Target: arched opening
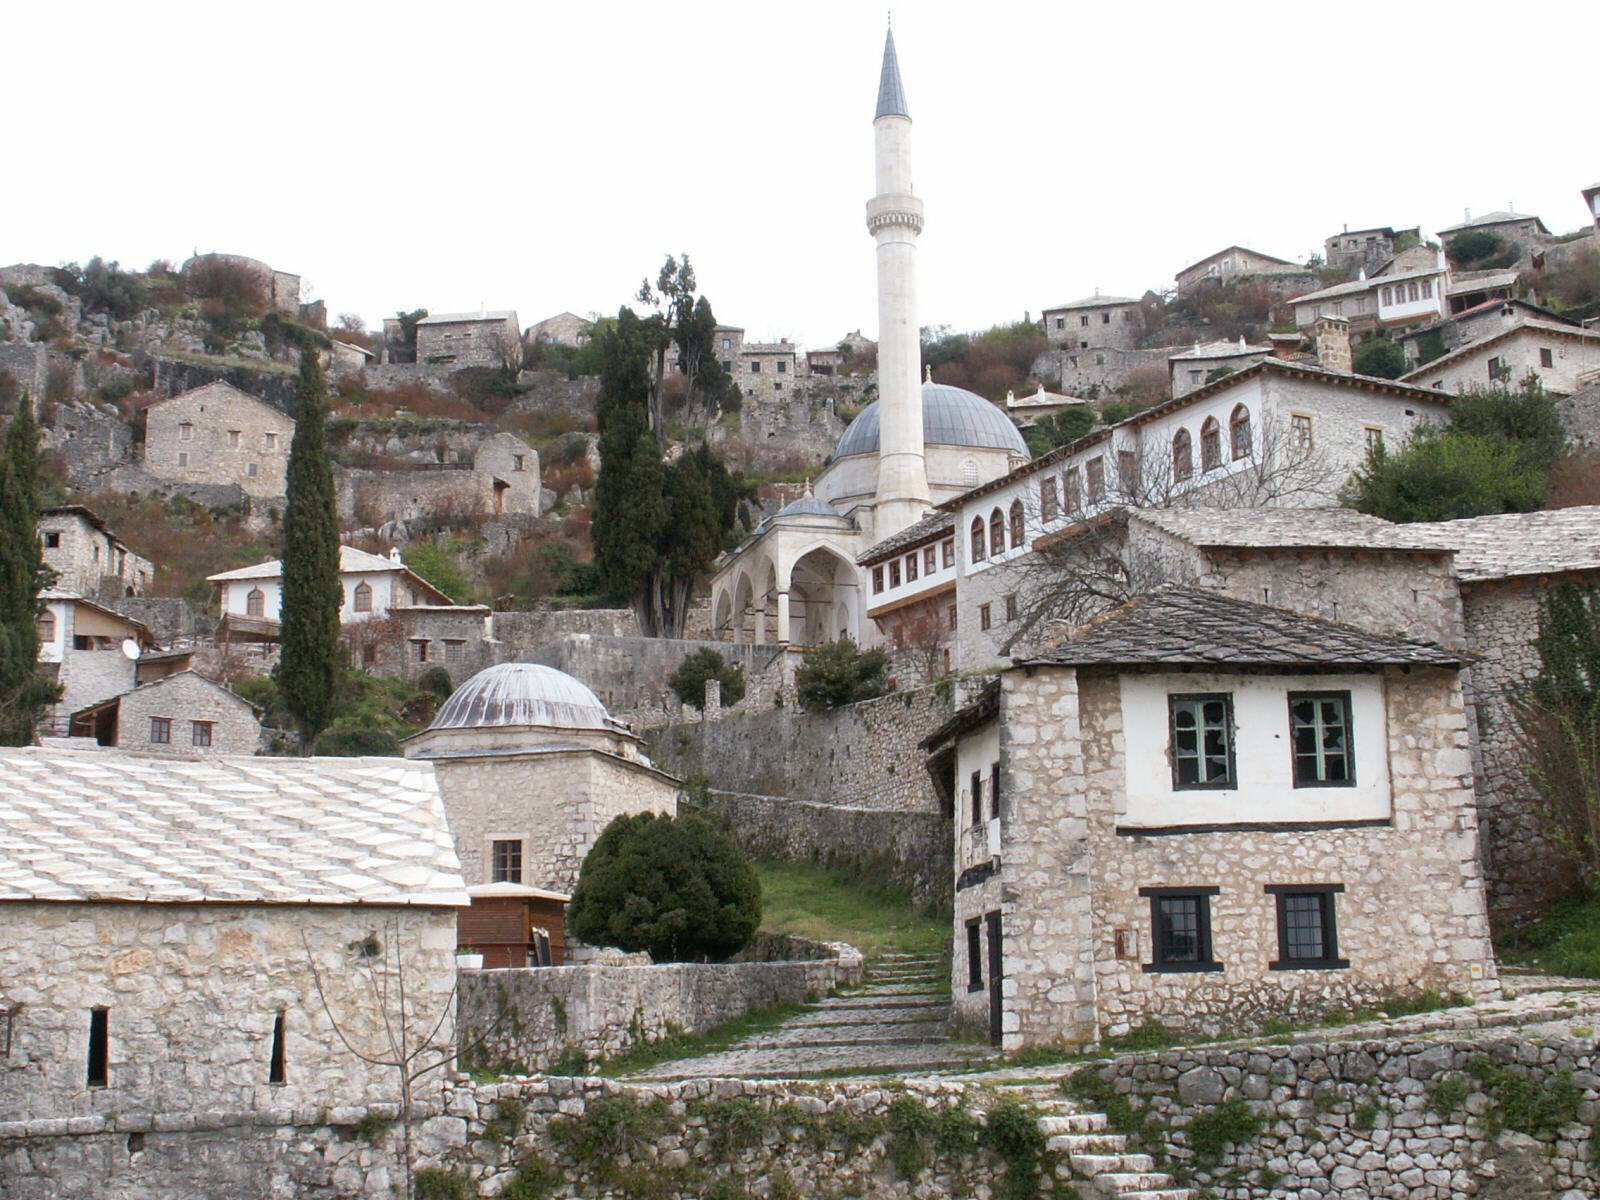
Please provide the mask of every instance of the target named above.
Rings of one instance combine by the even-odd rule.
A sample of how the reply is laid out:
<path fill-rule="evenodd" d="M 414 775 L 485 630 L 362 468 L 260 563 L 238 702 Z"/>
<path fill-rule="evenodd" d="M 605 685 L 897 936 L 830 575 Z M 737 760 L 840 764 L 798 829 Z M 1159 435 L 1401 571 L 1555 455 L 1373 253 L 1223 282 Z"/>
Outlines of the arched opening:
<path fill-rule="evenodd" d="M 987 558 L 986 547 L 986 537 L 984 520 L 981 516 L 973 518 L 970 537 L 971 559 L 974 563 L 983 561 Z"/>
<path fill-rule="evenodd" d="M 259 588 L 252 588 L 246 598 L 246 615 L 252 617 L 262 617 L 264 613 L 264 592 Z"/>
<path fill-rule="evenodd" d="M 1009 511 L 1010 542 L 1013 549 L 1021 547 L 1025 540 L 1025 518 L 1023 506 L 1020 499 L 1013 501 Z"/>
<path fill-rule="evenodd" d="M 1003 554 L 1006 548 L 1006 537 L 1004 516 L 997 506 L 992 512 L 989 525 L 990 551 L 991 555 L 996 556 Z"/>
<path fill-rule="evenodd" d="M 1230 418 L 1230 437 L 1232 458 L 1236 461 L 1250 457 L 1252 444 L 1249 410 L 1242 404 L 1235 407 Z"/>
<path fill-rule="evenodd" d="M 733 601 L 728 588 L 718 589 L 713 606 L 713 630 L 715 639 L 725 641 L 735 641 L 740 640 L 737 635 L 743 631 L 735 628 L 733 620 Z"/>
<path fill-rule="evenodd" d="M 1180 428 L 1174 436 L 1172 446 L 1173 461 L 1172 466 L 1174 481 L 1181 482 L 1190 478 L 1193 472 L 1192 449 L 1191 437 L 1186 429 Z"/>
<path fill-rule="evenodd" d="M 846 635 L 858 637 L 856 626 L 859 601 L 856 569 L 848 557 L 829 546 L 818 546 L 801 556 L 791 569 L 788 590 L 789 630 L 779 630 L 779 636 L 795 644 L 810 646 L 819 645 Z"/>
<path fill-rule="evenodd" d="M 1201 442 L 1202 472 L 1206 472 L 1219 468 L 1222 464 L 1221 424 L 1213 417 L 1208 417 L 1202 425 L 1201 434 Z"/>
<path fill-rule="evenodd" d="M 372 609 L 372 590 L 369 584 L 364 581 L 356 586 L 353 593 L 353 611 L 360 613 L 370 613 Z"/>

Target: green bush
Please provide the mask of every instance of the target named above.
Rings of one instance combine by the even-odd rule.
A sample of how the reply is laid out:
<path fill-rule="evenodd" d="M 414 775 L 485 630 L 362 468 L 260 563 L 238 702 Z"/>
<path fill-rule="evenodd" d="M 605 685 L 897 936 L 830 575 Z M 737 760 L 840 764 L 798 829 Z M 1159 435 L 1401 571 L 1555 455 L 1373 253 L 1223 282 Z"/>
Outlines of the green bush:
<path fill-rule="evenodd" d="M 475 1192 L 469 1180 L 464 1176 L 438 1168 L 422 1168 L 414 1174 L 415 1200 L 473 1200 Z"/>
<path fill-rule="evenodd" d="M 744 697 L 746 689 L 744 671 L 741 666 L 728 664 L 719 652 L 707 647 L 688 654 L 668 679 L 669 685 L 682 703 L 691 705 L 698 710 L 703 709 L 706 681 L 715 678 L 721 682 L 721 703 L 726 706 L 737 704 Z"/>
<path fill-rule="evenodd" d="M 412 542 L 401 555 L 405 565 L 455 602 L 462 603 L 467 600 L 471 589 L 471 581 L 454 549 L 438 540 L 429 539 Z"/>
<path fill-rule="evenodd" d="M 634 951 L 647 950 L 655 961 L 722 960 L 744 948 L 754 935 L 761 917 L 761 890 L 756 873 L 728 835 L 706 817 L 690 810 L 675 817 L 648 813 L 618 816 L 606 827 L 583 862 L 567 914 L 569 931 L 582 941 Z"/>
<path fill-rule="evenodd" d="M 1197 1165 L 1214 1167 L 1220 1160 L 1228 1143 L 1240 1147 L 1247 1145 L 1265 1128 L 1266 1119 L 1245 1100 L 1236 1097 L 1225 1100 L 1211 1109 L 1194 1117 L 1187 1128 L 1190 1147 L 1195 1153 Z"/>
<path fill-rule="evenodd" d="M 1084 436 L 1095 424 L 1098 418 L 1092 405 L 1071 405 L 1052 415 L 1041 418 L 1033 425 L 1022 429 L 1022 433 L 1031 453 L 1037 457 L 1057 447 L 1069 444 Z"/>
<path fill-rule="evenodd" d="M 1405 373 L 1407 365 L 1404 352 L 1399 345 L 1386 336 L 1381 335 L 1368 338 L 1360 344 L 1353 357 L 1353 370 L 1359 374 L 1390 379 L 1395 379 Z"/>
<path fill-rule="evenodd" d="M 416 681 L 416 685 L 419 691 L 429 693 L 440 701 L 448 699 L 456 687 L 449 673 L 443 666 L 436 665 L 430 667 L 419 675 Z"/>
<path fill-rule="evenodd" d="M 887 656 L 881 649 L 861 650 L 847 637 L 806 651 L 795 677 L 798 700 L 806 712 L 820 712 L 883 695 L 886 690 Z"/>
<path fill-rule="evenodd" d="M 1132 414 L 1131 405 L 1119 401 L 1105 404 L 1100 411 L 1101 420 L 1108 424 L 1113 424 L 1126 419 Z"/>
<path fill-rule="evenodd" d="M 1459 264 L 1474 263 L 1497 254 L 1504 245 L 1503 239 L 1495 232 L 1484 230 L 1469 230 L 1451 237 L 1446 243 L 1447 256 L 1453 261 Z"/>
<path fill-rule="evenodd" d="M 325 731 L 317 737 L 314 746 L 314 753 L 319 756 L 357 757 L 364 756 L 399 757 L 401 752 L 398 740 L 392 732 L 380 729 L 344 729 Z"/>

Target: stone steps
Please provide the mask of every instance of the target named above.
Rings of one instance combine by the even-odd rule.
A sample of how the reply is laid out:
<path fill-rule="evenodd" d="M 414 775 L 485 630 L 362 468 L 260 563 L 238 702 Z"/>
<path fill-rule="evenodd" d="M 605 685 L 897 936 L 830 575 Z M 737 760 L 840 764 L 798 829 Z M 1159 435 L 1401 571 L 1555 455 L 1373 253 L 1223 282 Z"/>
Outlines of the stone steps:
<path fill-rule="evenodd" d="M 1147 1153 L 1127 1151 L 1128 1136 L 1111 1132 L 1105 1114 L 1080 1111 L 1052 1085 L 1022 1082 L 1004 1086 L 1009 1094 L 1025 1097 L 1048 1111 L 1037 1120 L 1048 1149 L 1064 1155 L 1056 1170 L 1058 1179 L 1079 1183 L 1081 1195 L 1131 1200 L 1195 1200 L 1195 1190 L 1175 1187 L 1171 1175 L 1156 1170 L 1154 1157 Z"/>

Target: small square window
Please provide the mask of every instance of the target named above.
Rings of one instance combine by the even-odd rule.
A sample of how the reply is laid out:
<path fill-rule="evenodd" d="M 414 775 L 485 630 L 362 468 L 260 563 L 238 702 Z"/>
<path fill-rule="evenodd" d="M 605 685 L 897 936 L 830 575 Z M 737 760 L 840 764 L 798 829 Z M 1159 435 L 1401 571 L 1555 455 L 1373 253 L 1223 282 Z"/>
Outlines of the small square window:
<path fill-rule="evenodd" d="M 786 373 L 787 363 L 780 359 L 776 364 L 776 369 L 777 373 L 782 374 Z"/>
<path fill-rule="evenodd" d="M 53 549 L 61 547 L 61 536 L 60 532 L 47 532 L 44 536 L 44 546 Z"/>
<path fill-rule="evenodd" d="M 1169 695 L 1169 708 L 1171 732 L 1170 753 L 1174 789 L 1230 788 L 1234 786 L 1233 724 L 1231 694 Z"/>
<path fill-rule="evenodd" d="M 1548 348 L 1540 348 L 1540 366 L 1546 368 L 1550 368 L 1554 366 L 1554 358 L 1553 351 Z"/>
<path fill-rule="evenodd" d="M 460 640 L 446 640 L 445 645 L 445 660 L 447 664 L 459 664 L 462 660 L 463 656 L 464 642 Z"/>
<path fill-rule="evenodd" d="M 1339 969 L 1349 968 L 1349 961 L 1338 957 L 1334 896 L 1344 890 L 1342 883 L 1319 885 L 1268 885 L 1265 890 L 1276 899 L 1279 952 L 1277 961 L 1268 964 L 1271 970 Z"/>
<path fill-rule="evenodd" d="M 227 441 L 229 448 L 238 448 L 240 444 L 241 431 L 235 430 L 229 430 L 227 433 Z"/>
<path fill-rule="evenodd" d="M 417 663 L 425 663 L 429 661 L 429 642 L 425 639 L 417 639 L 412 641 L 413 661 Z"/>
<path fill-rule="evenodd" d="M 986 603 L 979 606 L 979 618 L 981 630 L 989 630 L 992 624 L 991 605 Z"/>
<path fill-rule="evenodd" d="M 150 742 L 154 744 L 171 744 L 171 718 L 159 717 L 152 717 L 150 724 Z"/>
<path fill-rule="evenodd" d="M 1140 888 L 1140 895 L 1151 900 L 1152 961 L 1143 967 L 1146 973 L 1205 972 L 1222 971 L 1222 965 L 1213 958 L 1210 916 L 1210 900 L 1220 892 L 1216 887 L 1201 888 Z"/>
<path fill-rule="evenodd" d="M 1102 324 L 1109 325 L 1112 319 L 1110 312 L 1101 313 Z"/>
<path fill-rule="evenodd" d="M 1351 730 L 1350 692 L 1290 692 L 1289 699 L 1294 787 L 1326 787 L 1353 786 L 1355 782 L 1354 760 Z"/>
<path fill-rule="evenodd" d="M 252 478 L 256 478 L 258 475 L 258 463 L 252 462 L 247 464 L 247 477 Z"/>
<path fill-rule="evenodd" d="M 278 448 L 278 434 L 274 432 L 267 432 L 265 435 L 265 448 L 270 451 Z"/>
<path fill-rule="evenodd" d="M 954 539 L 947 539 L 942 542 L 941 548 L 942 562 L 942 566 L 947 569 L 953 566 L 955 560 Z"/>
<path fill-rule="evenodd" d="M 189 464 L 189 456 L 188 452 L 180 451 L 177 456 L 177 465 L 180 467 L 187 467 Z"/>
<path fill-rule="evenodd" d="M 191 744 L 196 747 L 211 747 L 213 743 L 213 722 L 205 721 L 192 721 L 191 726 Z"/>
<path fill-rule="evenodd" d="M 1004 597 L 1005 615 L 1007 621 L 1015 621 L 1018 617 L 1018 599 L 1016 594 L 1008 594 Z"/>
<path fill-rule="evenodd" d="M 1081 327 L 1088 327 L 1090 322 L 1090 318 L 1086 315 L 1080 316 L 1080 323 Z"/>
<path fill-rule="evenodd" d="M 923 554 L 923 572 L 927 575 L 931 575 L 935 573 L 937 569 L 937 552 L 935 547 L 929 546 L 924 549 Z"/>
<path fill-rule="evenodd" d="M 752 360 L 749 365 L 750 372 L 754 374 L 759 373 L 761 364 L 758 360 Z"/>
<path fill-rule="evenodd" d="M 521 840 L 495 840 L 492 844 L 491 882 L 522 883 L 522 852 L 523 844 Z"/>

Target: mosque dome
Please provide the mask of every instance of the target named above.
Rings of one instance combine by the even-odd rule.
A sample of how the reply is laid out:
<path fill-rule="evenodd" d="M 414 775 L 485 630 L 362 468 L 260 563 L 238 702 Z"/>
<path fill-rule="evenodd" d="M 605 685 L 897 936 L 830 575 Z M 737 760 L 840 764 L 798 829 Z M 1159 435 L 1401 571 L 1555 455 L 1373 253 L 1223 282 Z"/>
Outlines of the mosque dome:
<path fill-rule="evenodd" d="M 922 384 L 923 431 L 925 444 L 1008 451 L 1026 457 L 1032 457 L 1017 427 L 999 407 L 973 392 L 945 384 L 926 382 Z M 834 453 L 836 459 L 878 452 L 880 444 L 879 400 L 864 409 L 847 428 Z"/>
<path fill-rule="evenodd" d="M 438 711 L 430 729 L 530 726 L 611 731 L 616 728 L 603 704 L 588 687 L 570 675 L 549 666 L 522 662 L 498 664 L 477 673 L 455 690 Z"/>
<path fill-rule="evenodd" d="M 780 511 L 776 516 L 823 516 L 834 517 L 838 515 L 829 505 L 818 499 L 808 490 L 805 495 L 791 502 Z"/>

